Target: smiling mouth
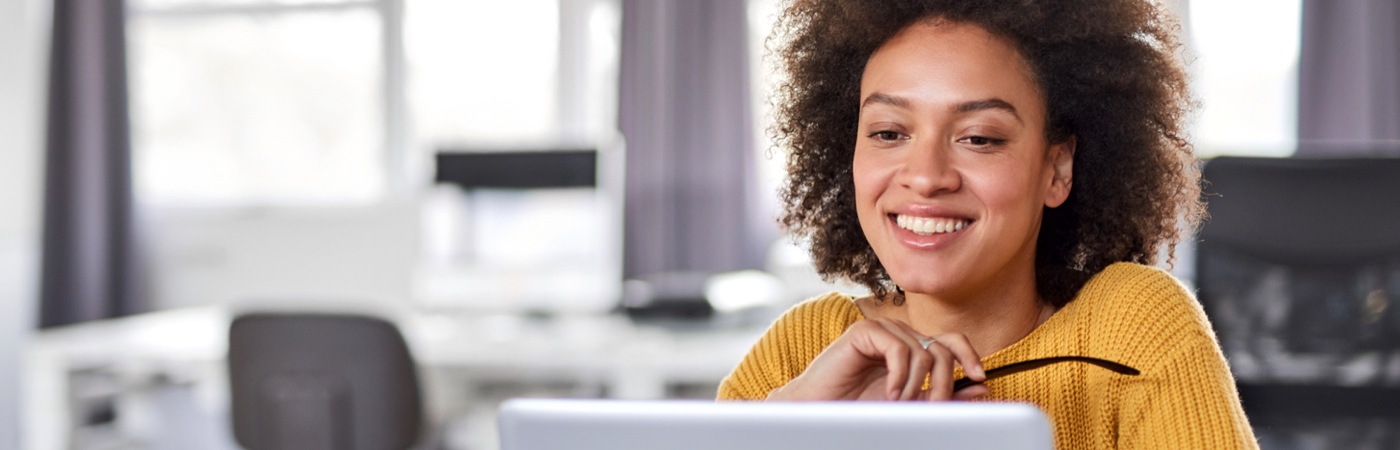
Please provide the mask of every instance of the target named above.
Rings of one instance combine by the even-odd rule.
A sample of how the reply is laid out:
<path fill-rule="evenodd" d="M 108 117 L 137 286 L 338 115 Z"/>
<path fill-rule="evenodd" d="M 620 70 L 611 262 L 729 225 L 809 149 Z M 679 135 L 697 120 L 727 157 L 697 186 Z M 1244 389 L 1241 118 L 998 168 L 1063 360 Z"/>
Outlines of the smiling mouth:
<path fill-rule="evenodd" d="M 918 235 L 926 236 L 930 235 L 955 232 L 963 229 L 972 224 L 972 220 L 955 218 L 939 218 L 921 217 L 898 214 L 892 214 L 897 226 L 903 229 L 908 230 Z"/>

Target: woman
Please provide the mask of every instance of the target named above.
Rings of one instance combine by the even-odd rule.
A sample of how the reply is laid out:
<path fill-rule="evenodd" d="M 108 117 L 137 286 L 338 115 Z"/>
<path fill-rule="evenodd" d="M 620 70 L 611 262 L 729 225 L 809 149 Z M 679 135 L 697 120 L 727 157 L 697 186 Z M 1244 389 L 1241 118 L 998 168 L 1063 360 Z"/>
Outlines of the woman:
<path fill-rule="evenodd" d="M 781 317 L 719 388 L 722 400 L 1000 400 L 1036 403 L 1052 419 L 1060 448 L 1253 448 L 1257 446 L 1213 333 L 1196 300 L 1166 272 L 1148 265 L 1180 239 L 1178 224 L 1196 225 L 1203 213 L 1192 151 L 1181 124 L 1191 105 L 1169 15 L 1140 0 L 938 1 L 798 0 L 786 8 L 775 37 L 787 77 L 779 92 L 778 136 L 791 151 L 782 222 L 791 231 L 810 240 L 817 270 L 829 278 L 844 278 L 867 286 L 873 295 L 857 299 L 832 293 L 800 304 Z M 986 370 L 1035 358 L 1080 355 L 1120 363 L 1141 371 L 1134 377 L 1080 362 L 1062 363 L 986 381 Z M 952 382 L 965 374 L 974 384 L 955 392 Z"/>

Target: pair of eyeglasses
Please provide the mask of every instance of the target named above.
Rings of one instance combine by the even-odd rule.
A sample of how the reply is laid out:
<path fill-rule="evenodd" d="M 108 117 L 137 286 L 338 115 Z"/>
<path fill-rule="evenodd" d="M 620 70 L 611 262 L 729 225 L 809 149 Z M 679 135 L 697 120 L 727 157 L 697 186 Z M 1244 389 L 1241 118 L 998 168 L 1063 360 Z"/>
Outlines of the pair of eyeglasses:
<path fill-rule="evenodd" d="M 1010 364 L 985 371 L 986 379 L 980 383 L 964 377 L 954 381 L 953 388 L 955 392 L 968 387 L 998 378 L 1063 362 L 1079 362 L 1086 363 L 1101 367 L 1123 375 L 1134 376 L 1141 374 L 1137 369 L 1113 361 L 1083 356 L 1059 356 L 1031 360 Z"/>

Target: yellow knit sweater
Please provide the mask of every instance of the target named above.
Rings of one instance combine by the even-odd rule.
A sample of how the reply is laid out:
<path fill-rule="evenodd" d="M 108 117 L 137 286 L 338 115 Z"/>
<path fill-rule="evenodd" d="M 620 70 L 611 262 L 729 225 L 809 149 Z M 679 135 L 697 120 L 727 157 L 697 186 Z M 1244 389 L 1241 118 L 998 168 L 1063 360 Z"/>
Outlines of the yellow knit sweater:
<path fill-rule="evenodd" d="M 1054 425 L 1058 449 L 1217 449 L 1258 448 L 1252 431 L 1240 405 L 1233 379 L 1199 303 L 1172 276 L 1157 268 L 1120 262 L 1095 275 L 1071 302 L 1023 339 L 982 359 L 987 369 L 1036 358 L 1066 355 L 1089 356 L 1119 362 L 1141 370 L 1140 376 L 1125 376 L 1087 364 L 1061 363 L 989 381 L 990 394 L 983 400 L 1028 402 L 1042 408 Z M 777 320 L 719 387 L 719 400 L 760 400 L 803 372 L 809 363 L 852 324 L 864 318 L 851 297 L 832 293 L 798 304 Z"/>

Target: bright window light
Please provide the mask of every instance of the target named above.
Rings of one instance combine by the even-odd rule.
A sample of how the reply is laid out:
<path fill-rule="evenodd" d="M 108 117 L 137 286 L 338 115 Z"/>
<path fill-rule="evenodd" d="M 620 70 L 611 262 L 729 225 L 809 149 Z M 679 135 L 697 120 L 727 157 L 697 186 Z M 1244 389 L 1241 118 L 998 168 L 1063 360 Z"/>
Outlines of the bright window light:
<path fill-rule="evenodd" d="M 133 18 L 129 28 L 132 59 L 133 139 L 138 198 L 144 203 L 162 205 L 232 205 L 252 203 L 354 203 L 375 200 L 383 188 L 383 141 L 380 22 L 375 9 L 363 8 L 311 13 L 268 15 L 219 15 Z"/>
<path fill-rule="evenodd" d="M 405 40 L 409 79 L 408 91 L 420 145 L 430 150 L 439 145 L 450 144 L 498 146 L 528 146 L 552 141 L 558 134 L 557 113 L 559 45 L 559 2 L 555 0 L 514 0 L 507 2 L 444 0 L 414 0 L 405 5 Z"/>
<path fill-rule="evenodd" d="M 1301 0 L 1191 0 L 1189 7 L 1189 36 L 1196 58 L 1190 65 L 1195 92 L 1203 105 L 1194 128 L 1194 140 L 1201 155 L 1240 154 L 1286 156 L 1294 152 L 1297 139 L 1297 73 L 1301 24 Z"/>

